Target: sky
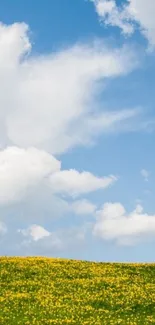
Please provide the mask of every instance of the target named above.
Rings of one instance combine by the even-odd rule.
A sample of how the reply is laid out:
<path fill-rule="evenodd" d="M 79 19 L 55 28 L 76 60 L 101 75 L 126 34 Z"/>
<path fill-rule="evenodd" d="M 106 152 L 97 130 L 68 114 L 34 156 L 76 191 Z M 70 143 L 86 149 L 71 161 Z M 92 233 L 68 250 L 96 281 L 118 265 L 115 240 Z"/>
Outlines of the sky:
<path fill-rule="evenodd" d="M 155 23 L 154 19 L 155 5 L 154 0 L 74 0 L 49 0 L 39 1 L 1 0 L 0 5 L 0 255 L 11 256 L 46 256 L 98 261 L 129 262 L 154 262 L 155 234 L 155 158 L 154 154 L 155 132 L 155 98 L 154 94 L 155 76 Z"/>

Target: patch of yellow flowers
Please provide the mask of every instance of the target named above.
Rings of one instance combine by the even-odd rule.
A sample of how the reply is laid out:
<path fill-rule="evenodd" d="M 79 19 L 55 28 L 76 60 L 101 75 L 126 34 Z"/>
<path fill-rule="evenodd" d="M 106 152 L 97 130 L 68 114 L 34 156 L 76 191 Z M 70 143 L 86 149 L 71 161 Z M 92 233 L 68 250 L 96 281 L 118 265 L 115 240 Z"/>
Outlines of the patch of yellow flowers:
<path fill-rule="evenodd" d="M 16 257 L 12 258 L 0 257 L 0 325 L 45 325 L 68 324 L 87 325 L 122 324 L 127 325 L 144 324 L 155 324 L 155 264 L 140 264 L 106 263 L 86 262 L 82 261 L 36 257 L 32 258 L 20 258 Z"/>

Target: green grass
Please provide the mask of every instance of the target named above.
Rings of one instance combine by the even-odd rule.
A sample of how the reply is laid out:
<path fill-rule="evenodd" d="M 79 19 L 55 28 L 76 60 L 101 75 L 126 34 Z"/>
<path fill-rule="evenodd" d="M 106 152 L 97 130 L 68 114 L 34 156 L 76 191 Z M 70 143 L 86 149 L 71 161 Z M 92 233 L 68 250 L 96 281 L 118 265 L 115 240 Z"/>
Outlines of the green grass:
<path fill-rule="evenodd" d="M 66 324 L 88 325 L 107 324 L 131 324 L 155 324 L 155 264 L 135 264 L 101 263 L 86 262 L 61 259 L 33 258 L 2 258 L 0 260 L 0 325 L 27 325 Z"/>

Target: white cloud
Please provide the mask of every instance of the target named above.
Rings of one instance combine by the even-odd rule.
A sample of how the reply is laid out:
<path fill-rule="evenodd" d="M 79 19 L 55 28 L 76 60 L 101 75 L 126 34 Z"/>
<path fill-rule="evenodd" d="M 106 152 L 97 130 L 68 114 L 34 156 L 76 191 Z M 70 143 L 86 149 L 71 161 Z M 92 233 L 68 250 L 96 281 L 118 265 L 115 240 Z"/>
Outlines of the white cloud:
<path fill-rule="evenodd" d="M 21 58 L 27 53 L 31 50 L 31 45 L 27 35 L 29 27 L 24 23 L 15 23 L 11 25 L 6 25 L 0 22 L 0 50 L 1 48 L 0 55 L 0 67 L 4 73 L 5 68 L 7 72 L 10 68 L 14 69 L 19 63 Z"/>
<path fill-rule="evenodd" d="M 150 46 L 155 46 L 155 22 L 154 18 L 155 6 L 155 1 L 153 0 L 148 0 L 150 1 L 144 0 L 130 0 L 128 10 L 131 15 L 132 19 L 137 23 L 139 24 L 142 34 L 149 40 Z"/>
<path fill-rule="evenodd" d="M 149 176 L 149 171 L 145 170 L 147 169 L 142 169 L 141 172 L 141 174 L 145 181 L 148 182 Z"/>
<path fill-rule="evenodd" d="M 94 214 L 96 209 L 96 205 L 93 204 L 89 201 L 85 199 L 80 199 L 82 200 L 74 201 L 71 205 L 71 207 L 70 207 L 73 212 L 78 215 L 89 215 Z"/>
<path fill-rule="evenodd" d="M 97 41 L 92 44 L 78 45 L 47 55 L 27 55 L 31 50 L 31 46 L 28 34 L 28 25 L 17 23 L 9 26 L 2 24 L 0 26 L 0 86 L 1 90 L 0 95 L 0 147 L 3 148 L 8 145 L 14 145 L 26 148 L 32 146 L 46 150 L 48 149 L 51 153 L 61 153 L 76 145 L 81 145 L 88 144 L 91 139 L 99 133 L 110 130 L 120 122 L 119 127 L 126 121 L 135 117 L 134 110 L 132 112 L 116 112 L 109 114 L 105 109 L 99 112 L 97 102 L 97 95 L 99 91 L 98 81 L 108 78 L 116 77 L 124 75 L 134 69 L 137 64 L 137 58 L 134 52 L 130 49 L 125 47 L 121 49 L 108 48 L 103 42 Z"/>
<path fill-rule="evenodd" d="M 127 9 L 128 8 L 127 5 L 121 8 L 117 6 L 115 0 L 89 0 L 93 2 L 94 2 L 97 14 L 98 14 L 101 20 L 102 21 L 106 24 L 108 25 L 120 27 L 119 28 L 124 32 L 122 33 L 129 34 L 129 35 L 133 33 L 134 29 L 133 25 L 131 23 L 131 17 Z"/>
<path fill-rule="evenodd" d="M 148 119 L 146 123 L 140 122 L 139 121 L 139 126 L 137 126 L 137 118 L 142 112 L 143 111 L 139 108 L 135 108 L 134 110 L 128 109 L 121 111 L 111 112 L 107 112 L 94 115 L 86 120 L 85 119 L 81 121 L 80 125 L 76 126 L 76 133 L 80 135 L 81 135 L 81 139 L 83 144 L 92 144 L 97 135 L 104 134 L 110 134 L 118 132 L 130 132 L 140 130 L 145 130 L 150 129 L 151 124 L 152 124 L 154 128 L 153 120 L 151 123 Z M 85 130 L 87 130 L 87 134 L 86 135 Z"/>
<path fill-rule="evenodd" d="M 18 243 L 20 240 L 20 247 L 25 248 L 29 255 L 35 254 L 39 252 L 39 256 L 40 254 L 47 255 L 52 253 L 50 252 L 55 252 L 59 251 L 64 252 L 66 249 L 75 250 L 77 246 L 77 248 L 83 247 L 85 240 L 85 236 L 89 228 L 89 224 L 84 225 L 86 226 L 76 227 L 72 227 L 64 229 L 59 229 L 53 232 L 49 231 L 43 227 L 39 225 L 34 224 L 25 229 L 17 229 L 19 230 L 17 232 L 21 235 L 19 239 L 18 237 Z"/>
<path fill-rule="evenodd" d="M 44 238 L 44 237 L 48 237 L 50 236 L 50 232 L 49 232 L 44 228 L 38 225 L 32 225 L 27 229 L 18 230 L 18 232 L 20 232 L 23 236 L 28 237 L 32 240 L 37 241 Z"/>
<path fill-rule="evenodd" d="M 87 193 L 98 190 L 99 189 L 103 189 L 108 187 L 114 183 L 117 179 L 116 177 L 112 175 L 108 177 L 98 177 L 89 172 L 84 171 L 80 173 L 80 172 L 70 169 L 72 170 L 64 170 L 56 172 L 50 176 L 50 185 L 54 192 L 56 193 L 60 193 L 66 195 L 73 196 L 71 197 L 76 197 L 82 194 Z"/>
<path fill-rule="evenodd" d="M 11 202 L 21 199 L 30 189 L 37 185 L 41 182 L 48 177 L 48 175 L 60 169 L 60 162 L 51 155 L 43 151 L 39 150 L 35 148 L 23 149 L 15 147 L 10 147 L 0 151 L 0 204 Z"/>
<path fill-rule="evenodd" d="M 148 40 L 151 46 L 155 46 L 155 22 L 154 18 L 155 6 L 155 0 L 132 0 L 124 1 L 124 3 L 120 5 L 116 4 L 116 0 L 89 0 L 94 2 L 96 10 L 99 16 L 101 21 L 108 25 L 115 26 L 120 28 L 124 34 L 132 34 L 138 27 L 141 32 Z"/>
<path fill-rule="evenodd" d="M 143 209 L 141 205 L 137 205 L 136 209 L 132 213 L 127 214 L 123 205 L 119 203 L 106 203 L 101 210 L 96 212 L 96 222 L 93 229 L 93 234 L 102 238 L 106 240 L 114 240 L 120 244 L 132 244 L 145 237 L 151 236 L 155 236 L 155 215 L 150 215 L 146 213 L 143 213 Z"/>
<path fill-rule="evenodd" d="M 51 249 L 58 250 L 63 250 L 64 244 L 62 241 L 62 240 L 57 232 L 51 232 L 39 225 L 35 224 L 32 225 L 25 229 L 18 229 L 18 231 L 17 232 L 21 234 L 24 238 L 25 239 L 21 241 L 21 246 L 30 249 L 30 255 L 33 251 L 34 250 L 38 250 L 36 251 L 41 252 L 42 250 L 45 252 L 50 251 L 51 253 Z"/>
<path fill-rule="evenodd" d="M 104 177 L 97 177 L 89 172 L 83 172 L 81 173 L 75 170 L 60 170 L 62 164 L 56 158 L 44 151 L 33 148 L 24 149 L 16 147 L 9 147 L 3 150 L 0 150 L 0 204 L 6 204 L 20 200 L 33 191 L 40 185 L 45 189 L 51 193 L 51 195 L 56 194 L 64 194 L 72 197 L 98 190 L 106 188 L 114 183 L 118 179 L 114 176 Z"/>

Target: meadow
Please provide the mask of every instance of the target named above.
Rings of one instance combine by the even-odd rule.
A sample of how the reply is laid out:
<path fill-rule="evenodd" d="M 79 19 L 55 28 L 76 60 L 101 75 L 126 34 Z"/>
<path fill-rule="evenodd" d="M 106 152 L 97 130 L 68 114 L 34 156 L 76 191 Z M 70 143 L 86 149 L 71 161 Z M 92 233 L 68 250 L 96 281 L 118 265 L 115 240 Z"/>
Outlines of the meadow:
<path fill-rule="evenodd" d="M 0 257 L 0 325 L 18 325 L 75 324 L 79 325 L 120 324 L 129 325 L 140 324 L 155 324 L 155 264 L 98 263 L 73 260 L 34 257 L 24 258 L 12 257 L 14 258 Z"/>

